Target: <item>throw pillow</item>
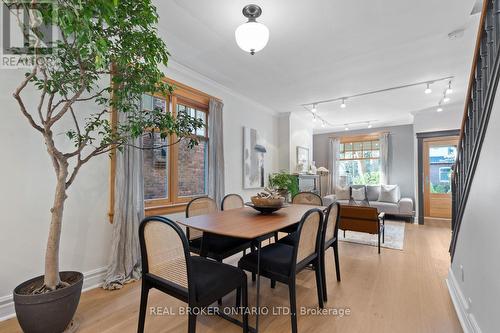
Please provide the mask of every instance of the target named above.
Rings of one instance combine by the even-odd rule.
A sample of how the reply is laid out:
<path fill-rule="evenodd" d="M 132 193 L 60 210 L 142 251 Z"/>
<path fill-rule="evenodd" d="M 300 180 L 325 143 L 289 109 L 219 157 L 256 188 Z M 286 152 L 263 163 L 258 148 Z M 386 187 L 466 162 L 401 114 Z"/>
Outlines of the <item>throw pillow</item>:
<path fill-rule="evenodd" d="M 352 193 L 351 195 L 353 199 L 357 201 L 361 201 L 366 200 L 366 195 L 365 191 L 366 191 L 364 187 L 360 187 L 362 188 L 352 188 Z"/>
<path fill-rule="evenodd" d="M 341 188 L 343 187 L 336 187 L 335 195 L 337 200 L 349 200 L 350 198 L 349 187 Z"/>
<path fill-rule="evenodd" d="M 370 201 L 377 201 L 379 197 L 380 193 L 380 185 L 368 185 L 366 186 L 367 192 L 367 199 Z"/>
<path fill-rule="evenodd" d="M 381 185 L 380 194 L 378 200 L 379 201 L 381 202 L 398 203 L 400 199 L 399 189 L 399 185 Z"/>

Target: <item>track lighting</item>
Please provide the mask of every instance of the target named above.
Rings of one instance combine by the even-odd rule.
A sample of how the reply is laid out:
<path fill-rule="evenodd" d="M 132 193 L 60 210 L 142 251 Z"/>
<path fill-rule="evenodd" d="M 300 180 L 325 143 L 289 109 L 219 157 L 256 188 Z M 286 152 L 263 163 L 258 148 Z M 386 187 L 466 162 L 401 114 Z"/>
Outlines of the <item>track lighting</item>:
<path fill-rule="evenodd" d="M 430 83 L 427 83 L 427 86 L 424 92 L 426 93 L 424 94 L 428 94 L 432 93 L 432 89 L 430 87 Z"/>
<path fill-rule="evenodd" d="M 317 122 L 315 121 L 317 120 L 315 115 L 313 115 L 313 122 Z"/>
<path fill-rule="evenodd" d="M 392 91 L 409 88 L 410 87 L 421 87 L 422 85 L 426 85 L 425 94 L 431 94 L 432 92 L 431 85 L 444 81 L 448 81 L 448 85 L 445 90 L 443 98 L 444 98 L 446 103 L 450 99 L 445 97 L 452 93 L 452 82 L 453 76 L 444 77 L 438 78 L 406 84 L 380 89 L 363 92 L 351 95 L 343 95 L 343 97 L 338 97 L 327 99 L 314 101 L 310 103 L 301 104 L 301 106 L 305 108 L 310 112 L 314 114 L 318 112 L 318 106 L 322 104 L 337 102 L 340 102 L 340 108 L 344 109 L 348 106 L 346 105 L 347 100 L 364 97 L 370 95 L 389 92 Z M 442 98 L 441 102 L 443 102 Z"/>
<path fill-rule="evenodd" d="M 372 124 L 370 123 L 369 122 L 367 127 L 370 128 L 368 129 L 372 128 Z"/>
<path fill-rule="evenodd" d="M 323 129 L 324 127 L 325 129 L 326 125 L 325 120 L 324 122 L 323 120 L 321 125 Z"/>
<path fill-rule="evenodd" d="M 313 104 L 312 111 L 311 109 L 312 113 L 316 113 L 317 111 L 317 105 L 315 104 Z"/>
<path fill-rule="evenodd" d="M 443 110 L 443 108 L 439 105 L 436 111 L 438 112 L 442 112 Z"/>
<path fill-rule="evenodd" d="M 450 98 L 449 97 L 445 95 L 443 99 L 443 102 L 446 103 L 450 101 Z"/>
<path fill-rule="evenodd" d="M 452 86 L 451 85 L 451 81 L 449 81 L 448 87 L 445 92 L 446 95 L 452 94 L 453 92 Z"/>
<path fill-rule="evenodd" d="M 350 130 L 349 129 L 347 126 L 343 129 L 346 131 Z"/>

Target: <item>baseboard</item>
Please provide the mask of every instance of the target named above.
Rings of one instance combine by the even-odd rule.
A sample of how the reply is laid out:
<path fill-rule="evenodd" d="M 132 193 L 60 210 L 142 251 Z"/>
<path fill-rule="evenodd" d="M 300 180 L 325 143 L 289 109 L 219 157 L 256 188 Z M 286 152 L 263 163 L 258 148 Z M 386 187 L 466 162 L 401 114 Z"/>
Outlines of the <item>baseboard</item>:
<path fill-rule="evenodd" d="M 463 294 L 460 288 L 453 271 L 450 266 L 448 277 L 446 281 L 451 298 L 464 333 L 480 333 L 482 332 L 473 314 L 469 312 L 470 308 L 467 300 Z"/>
<path fill-rule="evenodd" d="M 90 271 L 84 273 L 84 279 L 82 291 L 90 290 L 101 286 L 104 280 L 107 271 L 107 267 L 103 267 Z M 11 318 L 15 316 L 15 312 L 12 294 L 11 294 L 0 297 L 0 322 Z"/>

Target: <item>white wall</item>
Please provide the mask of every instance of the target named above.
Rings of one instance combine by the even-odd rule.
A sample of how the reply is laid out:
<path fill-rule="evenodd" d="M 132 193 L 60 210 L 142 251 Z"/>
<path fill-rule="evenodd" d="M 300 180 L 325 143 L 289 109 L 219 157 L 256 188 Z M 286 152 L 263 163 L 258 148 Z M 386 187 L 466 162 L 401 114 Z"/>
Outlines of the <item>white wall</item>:
<path fill-rule="evenodd" d="M 278 128 L 278 117 L 276 112 L 245 97 L 236 93 L 221 85 L 175 62 L 171 62 L 166 74 L 170 78 L 183 83 L 223 100 L 224 106 L 224 148 L 225 170 L 225 187 L 226 193 L 239 193 L 246 199 L 255 194 L 257 190 L 243 190 L 243 155 L 242 151 L 243 139 L 243 126 L 256 129 L 264 143 L 267 150 L 265 157 L 265 178 L 267 183 L 267 174 L 279 171 L 278 147 L 279 143 Z"/>
<path fill-rule="evenodd" d="M 302 117 L 296 114 L 291 113 L 289 118 L 290 120 L 290 144 L 289 148 L 290 154 L 289 158 L 290 162 L 290 171 L 295 173 L 297 165 L 297 147 L 299 146 L 304 147 L 309 149 L 309 160 L 312 161 L 313 151 L 313 129 L 310 122 L 304 122 Z"/>
<path fill-rule="evenodd" d="M 1 222 L 0 245 L 0 318 L 12 314 L 11 293 L 14 287 L 25 280 L 43 273 L 44 251 L 48 228 L 49 214 L 54 184 L 54 174 L 41 137 L 29 126 L 20 113 L 11 93 L 23 75 L 23 71 L 1 70 L 0 94 L 3 116 L 0 126 L 1 163 L 0 168 L 0 209 L 3 215 Z M 65 212 L 61 248 L 61 269 L 66 270 L 76 270 L 84 272 L 95 284 L 101 280 L 107 266 L 112 228 L 107 219 L 108 187 L 108 156 L 101 156 L 84 167 L 70 190 Z M 277 117 L 273 111 L 173 62 L 167 73 L 169 77 L 222 99 L 224 103 L 225 179 L 226 193 L 241 193 L 246 199 L 256 190 L 242 190 L 242 129 L 244 125 L 257 129 L 264 140 L 268 151 L 265 158 L 266 173 L 278 171 L 278 126 Z M 35 94 L 26 94 L 31 106 L 35 103 Z M 64 140 L 64 135 L 57 135 L 57 141 Z"/>
<path fill-rule="evenodd" d="M 500 160 L 498 145 L 500 138 L 500 90 L 498 90 L 479 160 L 466 206 L 458 238 L 454 260 L 452 264 L 448 281 L 459 316 L 465 326 L 464 332 L 499 332 L 500 318 L 498 314 L 500 307 L 500 263 L 498 259 L 500 255 L 500 244 L 499 240 L 500 230 L 500 205 L 498 205 L 499 182 L 498 177 L 498 167 Z"/>
<path fill-rule="evenodd" d="M 290 113 L 281 113 L 278 118 L 278 136 L 279 136 L 278 140 L 279 146 L 278 144 L 279 164 L 279 169 L 282 170 L 290 171 L 290 160 L 291 156 L 290 145 Z"/>
<path fill-rule="evenodd" d="M 445 106 L 443 112 L 437 112 L 434 108 L 416 113 L 413 120 L 414 130 L 415 133 L 438 131 L 458 129 L 461 124 L 463 113 L 463 104 L 452 104 Z"/>

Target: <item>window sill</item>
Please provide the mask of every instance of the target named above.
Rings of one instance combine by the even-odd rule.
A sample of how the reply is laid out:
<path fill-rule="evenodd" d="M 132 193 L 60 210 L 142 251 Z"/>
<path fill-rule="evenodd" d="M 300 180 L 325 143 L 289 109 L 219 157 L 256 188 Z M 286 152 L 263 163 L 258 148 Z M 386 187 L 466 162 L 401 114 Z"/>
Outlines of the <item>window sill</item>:
<path fill-rule="evenodd" d="M 184 212 L 188 203 L 178 203 L 180 204 L 176 204 L 165 206 L 156 206 L 146 207 L 145 210 L 145 216 L 164 215 L 175 213 Z"/>

